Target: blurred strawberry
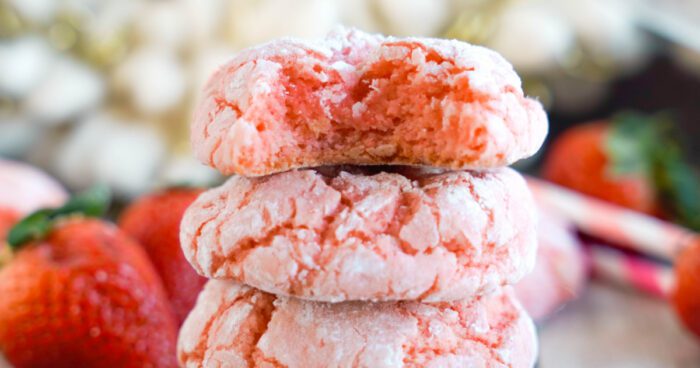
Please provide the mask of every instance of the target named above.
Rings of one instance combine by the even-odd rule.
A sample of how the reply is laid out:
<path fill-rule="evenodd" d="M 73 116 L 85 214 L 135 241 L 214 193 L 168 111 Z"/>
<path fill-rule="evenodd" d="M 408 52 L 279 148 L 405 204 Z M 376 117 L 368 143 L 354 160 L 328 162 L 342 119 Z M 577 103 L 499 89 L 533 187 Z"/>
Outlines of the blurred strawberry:
<path fill-rule="evenodd" d="M 113 225 L 96 219 L 89 219 L 79 214 L 97 215 L 104 206 L 95 203 L 96 196 L 87 195 L 70 201 L 60 209 L 38 211 L 23 220 L 12 229 L 8 236 L 8 242 L 14 253 L 11 259 L 0 271 L 0 350 L 14 367 L 177 367 L 175 351 L 177 330 L 175 320 L 169 307 L 161 281 L 142 248 Z"/>
<path fill-rule="evenodd" d="M 676 260 L 675 268 L 676 280 L 676 285 L 671 297 L 671 300 L 676 310 L 678 315 L 687 328 L 700 337 L 700 238 L 697 238 L 694 243 L 685 249 Z"/>
<path fill-rule="evenodd" d="M 608 121 L 591 122 L 571 128 L 554 141 L 543 163 L 542 174 L 545 179 L 588 195 L 644 213 L 670 218 L 681 224 L 700 231 L 700 185 L 694 169 L 685 162 L 676 138 L 672 136 L 672 125 L 669 120 L 657 117 L 649 117 L 633 114 L 621 114 Z"/>
<path fill-rule="evenodd" d="M 139 242 L 145 249 L 160 275 L 163 281 L 178 323 L 182 323 L 194 305 L 197 297 L 205 282 L 205 278 L 197 274 L 185 258 L 180 245 L 179 236 L 181 219 L 186 209 L 197 197 L 203 189 L 195 189 L 177 188 L 145 196 L 139 199 L 126 209 L 119 221 L 120 228 Z"/>
<path fill-rule="evenodd" d="M 544 163 L 542 176 L 551 181 L 589 195 L 645 213 L 654 214 L 658 211 L 656 197 L 652 184 L 644 172 L 632 172 L 618 175 L 612 167 L 613 161 L 606 148 L 606 142 L 609 137 L 611 128 L 607 122 L 595 122 L 574 127 L 565 132 L 553 143 Z"/>

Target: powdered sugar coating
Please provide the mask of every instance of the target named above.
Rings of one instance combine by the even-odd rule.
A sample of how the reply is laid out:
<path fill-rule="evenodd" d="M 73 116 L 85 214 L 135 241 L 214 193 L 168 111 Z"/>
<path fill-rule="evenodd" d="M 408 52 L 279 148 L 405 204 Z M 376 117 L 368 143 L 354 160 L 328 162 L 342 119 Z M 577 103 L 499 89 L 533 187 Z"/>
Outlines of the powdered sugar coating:
<path fill-rule="evenodd" d="M 24 215 L 43 207 L 56 207 L 61 205 L 67 200 L 68 195 L 61 185 L 51 177 L 38 169 L 23 163 L 5 160 L 0 159 L 0 208 L 11 210 L 16 212 L 20 215 Z"/>
<path fill-rule="evenodd" d="M 573 232 L 573 226 L 562 219 L 549 212 L 543 207 L 539 207 L 539 219 L 537 231 L 538 245 L 537 259 L 533 271 L 527 275 L 514 287 L 517 296 L 529 314 L 536 320 L 544 319 L 581 294 L 586 284 L 588 272 L 586 258 L 581 244 Z"/>
<path fill-rule="evenodd" d="M 242 51 L 212 76 L 196 112 L 191 132 L 191 139 L 195 154 L 200 160 L 224 173 L 257 176 L 295 168 L 342 164 L 403 164 L 437 166 L 454 169 L 500 167 L 531 155 L 540 147 L 547 131 L 547 118 L 539 102 L 523 96 L 520 80 L 510 64 L 493 51 L 459 41 L 422 38 L 397 38 L 366 34 L 355 30 L 339 29 L 324 40 L 315 42 L 292 39 L 283 39 Z"/>
<path fill-rule="evenodd" d="M 534 204 L 524 181 L 518 173 L 507 168 L 480 172 L 465 171 L 428 173 L 419 171 L 404 174 L 383 172 L 373 175 L 343 171 L 321 173 L 316 170 L 291 171 L 259 178 L 232 177 L 222 186 L 203 193 L 186 211 L 181 226 L 181 242 L 186 258 L 200 274 L 211 278 L 235 280 L 275 294 L 289 295 L 312 300 L 337 302 L 348 300 L 419 300 L 430 302 L 469 298 L 491 292 L 503 285 L 516 283 L 533 268 L 536 251 Z"/>
<path fill-rule="evenodd" d="M 352 302 L 333 304 L 303 301 L 298 299 L 274 296 L 234 282 L 210 280 L 200 295 L 196 306 L 181 329 L 178 346 L 179 360 L 186 367 L 287 367 L 291 368 L 362 367 L 528 367 L 532 367 L 536 356 L 536 338 L 533 323 L 508 290 L 478 301 L 431 304 L 412 302 L 396 302 L 374 303 Z"/>

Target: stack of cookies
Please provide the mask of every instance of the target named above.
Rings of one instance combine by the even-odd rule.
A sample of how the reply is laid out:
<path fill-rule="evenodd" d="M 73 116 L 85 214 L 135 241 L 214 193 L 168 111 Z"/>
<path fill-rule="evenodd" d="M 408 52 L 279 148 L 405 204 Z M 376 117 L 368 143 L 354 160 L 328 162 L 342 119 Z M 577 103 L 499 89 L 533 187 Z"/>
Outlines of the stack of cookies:
<path fill-rule="evenodd" d="M 522 176 L 505 166 L 537 152 L 547 132 L 547 118 L 539 102 L 524 97 L 518 76 L 502 57 L 488 49 L 448 40 L 384 37 L 341 28 L 320 42 L 284 39 L 243 51 L 211 77 L 192 126 L 192 143 L 198 158 L 225 174 L 235 174 L 225 184 L 202 194 L 184 214 L 180 239 L 187 259 L 199 273 L 211 278 L 182 329 L 179 342 L 179 360 L 187 367 L 532 367 L 536 356 L 536 338 L 532 322 L 508 288 L 532 269 L 536 255 L 535 207 Z"/>

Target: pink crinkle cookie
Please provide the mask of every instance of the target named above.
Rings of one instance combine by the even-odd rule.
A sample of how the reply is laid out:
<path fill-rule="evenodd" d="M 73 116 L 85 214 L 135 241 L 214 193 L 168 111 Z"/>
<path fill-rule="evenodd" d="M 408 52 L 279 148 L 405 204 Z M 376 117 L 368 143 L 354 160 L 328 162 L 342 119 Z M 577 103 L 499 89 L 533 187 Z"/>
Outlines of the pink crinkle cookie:
<path fill-rule="evenodd" d="M 536 320 L 544 319 L 581 294 L 587 282 L 588 272 L 586 257 L 581 244 L 574 234 L 571 225 L 540 207 L 537 233 L 538 241 L 538 250 L 536 263 L 533 272 L 525 276 L 523 280 L 515 286 L 516 295 L 530 315 Z"/>
<path fill-rule="evenodd" d="M 384 37 L 340 28 L 324 40 L 315 42 L 290 39 L 283 39 L 243 51 L 216 72 L 209 81 L 195 115 L 191 133 L 192 144 L 197 158 L 226 174 L 257 176 L 296 168 L 343 164 L 401 164 L 433 166 L 454 169 L 478 169 L 504 166 L 531 155 L 539 149 L 547 132 L 547 117 L 540 103 L 524 96 L 519 78 L 510 64 L 498 54 L 488 49 L 453 40 Z"/>
<path fill-rule="evenodd" d="M 399 168 L 404 174 L 382 172 L 374 175 L 329 169 L 291 171 L 259 178 L 233 177 L 225 184 L 202 194 L 186 211 L 181 226 L 181 243 L 186 257 L 199 273 L 210 278 L 235 280 L 275 294 L 289 295 L 311 300 L 335 302 L 350 300 L 419 300 L 430 302 L 463 299 L 491 292 L 502 285 L 515 283 L 533 268 L 536 253 L 535 208 L 526 184 L 518 173 L 507 168 L 478 172 L 467 171 L 435 173 Z M 367 174 L 368 168 L 353 168 Z"/>
<path fill-rule="evenodd" d="M 29 165 L 17 162 L 0 159 L 0 208 L 13 211 L 20 215 L 24 215 L 43 207 L 54 207 L 62 205 L 67 199 L 68 195 L 60 184 L 43 172 Z"/>
<path fill-rule="evenodd" d="M 315 368 L 350 367 L 438 367 L 443 368 L 494 367 L 532 367 L 536 357 L 537 343 L 533 324 L 508 289 L 478 301 L 429 304 L 414 302 L 392 302 L 376 303 L 350 302 L 330 304 L 277 296 L 229 281 L 210 280 L 200 295 L 197 304 L 180 331 L 178 350 L 179 361 L 186 367 L 262 367 Z"/>

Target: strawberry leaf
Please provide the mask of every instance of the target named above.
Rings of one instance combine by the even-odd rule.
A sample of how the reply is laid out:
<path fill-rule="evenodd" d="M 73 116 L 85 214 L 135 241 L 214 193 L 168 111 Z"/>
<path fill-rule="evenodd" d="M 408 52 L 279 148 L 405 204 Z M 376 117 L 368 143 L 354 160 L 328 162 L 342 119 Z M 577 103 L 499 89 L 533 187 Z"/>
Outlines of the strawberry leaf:
<path fill-rule="evenodd" d="M 607 139 L 605 143 L 607 156 L 611 158 L 612 164 L 610 170 L 613 175 L 619 176 L 623 176 L 627 174 L 639 174 L 648 177 L 652 175 L 653 166 L 650 157 L 651 148 L 657 128 L 644 117 L 639 115 L 628 113 L 617 115 L 612 121 L 610 134 L 608 134 Z"/>
<path fill-rule="evenodd" d="M 96 185 L 74 196 L 63 206 L 54 210 L 54 216 L 58 216 L 79 213 L 89 217 L 99 217 L 104 215 L 108 209 L 111 201 L 111 194 L 109 188 L 103 185 Z"/>
<path fill-rule="evenodd" d="M 654 179 L 657 190 L 661 200 L 665 208 L 675 221 L 695 231 L 700 231 L 700 178 L 694 168 L 682 160 L 682 154 L 677 147 L 669 146 L 665 150 L 659 149 Z"/>
<path fill-rule="evenodd" d="M 8 234 L 7 241 L 11 248 L 15 249 L 25 242 L 42 238 L 50 231 L 50 216 L 51 210 L 43 209 L 35 212 L 26 217 L 12 228 Z"/>
<path fill-rule="evenodd" d="M 97 185 L 72 197 L 64 206 L 53 209 L 41 209 L 30 214 L 13 227 L 8 234 L 7 239 L 8 244 L 14 251 L 27 242 L 43 239 L 52 229 L 57 220 L 64 217 L 75 215 L 81 215 L 89 217 L 100 217 L 105 214 L 109 206 L 111 199 L 111 195 L 109 189 L 105 186 Z"/>
<path fill-rule="evenodd" d="M 633 113 L 623 113 L 613 117 L 610 133 L 606 142 L 606 151 L 612 162 L 611 173 L 618 175 L 633 173 L 640 174 L 652 181 L 658 198 L 666 214 L 676 222 L 696 231 L 700 231 L 700 178 L 694 168 L 686 162 L 674 128 L 673 121 L 666 115 L 647 116 Z"/>

